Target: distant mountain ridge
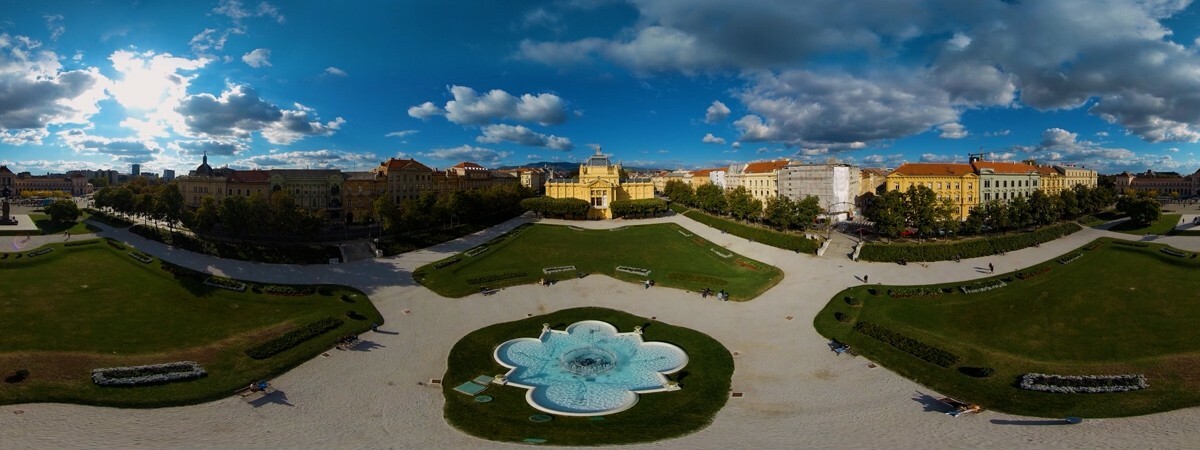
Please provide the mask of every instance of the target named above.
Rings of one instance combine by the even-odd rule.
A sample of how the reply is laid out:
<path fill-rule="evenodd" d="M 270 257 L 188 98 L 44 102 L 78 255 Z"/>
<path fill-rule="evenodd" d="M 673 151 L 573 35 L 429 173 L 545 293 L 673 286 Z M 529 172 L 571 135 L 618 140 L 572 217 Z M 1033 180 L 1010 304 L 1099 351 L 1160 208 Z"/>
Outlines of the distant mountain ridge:
<path fill-rule="evenodd" d="M 496 168 L 502 170 L 521 168 L 550 168 L 557 171 L 570 172 L 578 169 L 581 163 L 577 162 L 564 162 L 560 161 L 556 162 L 543 161 L 541 162 L 535 162 L 517 166 L 501 166 Z M 663 170 L 664 169 L 651 168 L 629 167 L 624 167 L 625 171 L 636 172 L 642 172 Z"/>

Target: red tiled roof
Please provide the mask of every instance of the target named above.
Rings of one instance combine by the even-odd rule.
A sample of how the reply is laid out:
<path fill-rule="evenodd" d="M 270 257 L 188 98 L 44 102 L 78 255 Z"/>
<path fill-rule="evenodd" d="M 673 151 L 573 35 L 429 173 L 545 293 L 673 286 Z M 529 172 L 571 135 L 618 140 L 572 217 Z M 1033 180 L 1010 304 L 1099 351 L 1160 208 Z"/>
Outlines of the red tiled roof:
<path fill-rule="evenodd" d="M 867 177 L 871 175 L 884 176 L 890 172 L 886 169 L 880 168 L 864 168 L 860 170 L 862 176 Z"/>
<path fill-rule="evenodd" d="M 399 170 L 409 168 L 424 171 L 433 171 L 429 167 L 422 164 L 413 159 L 400 159 L 392 158 L 387 161 L 380 164 L 390 170 Z"/>
<path fill-rule="evenodd" d="M 970 164 L 948 163 L 905 163 L 891 173 L 912 176 L 961 176 L 974 173 L 974 169 Z"/>
<path fill-rule="evenodd" d="M 978 172 L 983 169 L 991 169 L 994 173 L 1007 174 L 1025 174 L 1038 171 L 1035 167 L 1028 164 L 1021 163 L 1003 162 L 974 161 L 972 164 Z"/>
<path fill-rule="evenodd" d="M 264 183 L 269 180 L 270 172 L 265 170 L 250 170 L 246 171 L 233 171 L 228 176 L 226 180 L 236 182 L 248 182 L 246 183 L 259 182 Z"/>
<path fill-rule="evenodd" d="M 1059 175 L 1059 171 L 1055 167 L 1051 166 L 1038 166 L 1037 170 L 1040 176 L 1052 176 Z"/>
<path fill-rule="evenodd" d="M 473 170 L 487 170 L 482 166 L 472 162 L 462 162 L 452 167 L 453 168 L 463 168 Z"/>
<path fill-rule="evenodd" d="M 781 169 L 787 165 L 789 161 L 785 160 L 776 160 L 778 161 L 755 162 L 749 163 L 744 170 L 743 173 L 767 173 L 776 171 Z"/>
<path fill-rule="evenodd" d="M 708 176 L 711 172 L 726 170 L 723 168 L 713 168 L 709 169 L 703 169 L 692 171 L 691 173 L 693 177 L 702 176 Z"/>

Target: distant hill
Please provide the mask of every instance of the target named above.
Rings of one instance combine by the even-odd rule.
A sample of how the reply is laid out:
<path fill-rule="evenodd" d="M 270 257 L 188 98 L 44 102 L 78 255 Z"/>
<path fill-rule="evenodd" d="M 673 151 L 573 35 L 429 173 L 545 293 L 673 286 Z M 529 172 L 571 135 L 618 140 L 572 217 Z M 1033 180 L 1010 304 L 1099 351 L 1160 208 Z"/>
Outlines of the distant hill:
<path fill-rule="evenodd" d="M 517 166 L 503 166 L 496 168 L 502 170 L 520 168 L 550 168 L 557 171 L 568 172 L 574 171 L 579 169 L 580 162 L 553 162 L 544 161 L 540 162 L 535 162 Z M 654 171 L 661 170 L 654 168 L 627 167 L 623 167 L 626 171 L 637 172 Z"/>

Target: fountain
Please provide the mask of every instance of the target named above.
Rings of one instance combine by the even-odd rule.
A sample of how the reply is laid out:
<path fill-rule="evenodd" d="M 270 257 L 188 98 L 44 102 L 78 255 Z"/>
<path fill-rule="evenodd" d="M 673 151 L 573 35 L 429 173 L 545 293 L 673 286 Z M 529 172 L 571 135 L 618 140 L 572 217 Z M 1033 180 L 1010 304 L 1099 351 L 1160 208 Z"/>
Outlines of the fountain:
<path fill-rule="evenodd" d="M 575 323 L 562 330 L 554 330 L 544 323 L 540 338 L 517 338 L 497 346 L 493 357 L 510 371 L 503 376 L 504 384 L 528 389 L 527 400 L 535 409 L 552 414 L 575 416 L 594 416 L 611 414 L 629 409 L 635 405 L 639 394 L 677 390 L 679 385 L 667 379 L 665 375 L 680 371 L 688 362 L 687 354 L 677 346 L 668 343 L 643 341 L 641 326 L 631 332 L 621 333 L 613 326 L 605 322 L 589 320 Z"/>

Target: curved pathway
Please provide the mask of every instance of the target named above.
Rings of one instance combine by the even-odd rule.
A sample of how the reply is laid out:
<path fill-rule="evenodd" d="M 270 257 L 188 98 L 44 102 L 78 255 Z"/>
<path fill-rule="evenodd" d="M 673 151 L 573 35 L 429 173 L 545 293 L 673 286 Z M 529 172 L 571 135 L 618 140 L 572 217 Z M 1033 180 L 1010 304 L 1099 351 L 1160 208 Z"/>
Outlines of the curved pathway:
<path fill-rule="evenodd" d="M 395 258 L 360 261 L 334 266 L 269 265 L 226 260 L 180 251 L 120 230 L 107 229 L 100 235 L 117 238 L 169 261 L 212 273 L 265 282 L 347 284 L 366 291 L 388 321 L 379 332 L 362 336 L 375 344 L 369 351 L 334 351 L 306 363 L 272 381 L 281 391 L 266 404 L 248 404 L 235 397 L 199 405 L 151 410 L 135 410 L 56 404 L 0 405 L 0 448 L 455 448 L 528 448 L 470 437 L 453 429 L 442 419 L 442 390 L 417 384 L 445 373 L 448 350 L 461 336 L 486 325 L 570 307 L 597 305 L 618 309 L 706 332 L 737 353 L 732 387 L 746 396 L 730 400 L 707 429 L 678 439 L 631 446 L 638 448 L 913 448 L 917 447 L 992 448 L 1189 448 L 1200 442 L 1200 407 L 1136 418 L 1091 420 L 1075 426 L 1045 426 L 1049 421 L 990 412 L 956 419 L 940 414 L 930 402 L 937 394 L 882 368 L 868 370 L 865 358 L 835 357 L 811 325 L 814 315 L 841 289 L 859 283 L 857 276 L 868 275 L 874 283 L 917 284 L 957 281 L 987 276 L 977 269 L 992 262 L 1000 273 L 1052 259 L 1095 238 L 1117 234 L 1091 228 L 1038 247 L 991 258 L 903 266 L 821 258 L 784 251 L 725 234 L 679 215 L 640 221 L 569 222 L 578 227 L 601 228 L 672 221 L 709 240 L 782 269 L 786 279 L 759 298 L 746 303 L 724 302 L 673 289 L 650 289 L 600 276 L 561 282 L 552 287 L 514 286 L 489 297 L 443 298 L 411 282 L 411 270 L 502 234 L 529 219 L 515 219 L 483 232 Z M 1195 237 L 1178 246 L 1192 249 L 1200 247 Z"/>

